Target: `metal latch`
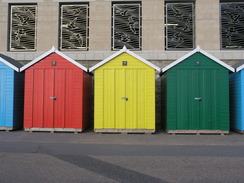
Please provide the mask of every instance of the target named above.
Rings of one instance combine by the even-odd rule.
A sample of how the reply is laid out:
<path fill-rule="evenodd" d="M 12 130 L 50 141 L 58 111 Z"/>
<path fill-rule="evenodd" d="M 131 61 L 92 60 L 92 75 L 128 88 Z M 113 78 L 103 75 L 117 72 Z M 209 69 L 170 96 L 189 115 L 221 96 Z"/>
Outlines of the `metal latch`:
<path fill-rule="evenodd" d="M 122 97 L 124 98 L 120 98 L 125 100 L 128 101 L 128 98 L 126 97 Z"/>
<path fill-rule="evenodd" d="M 195 97 L 194 99 L 200 101 L 203 99 L 199 97 Z"/>
<path fill-rule="evenodd" d="M 50 99 L 56 100 L 56 97 L 50 97 Z"/>

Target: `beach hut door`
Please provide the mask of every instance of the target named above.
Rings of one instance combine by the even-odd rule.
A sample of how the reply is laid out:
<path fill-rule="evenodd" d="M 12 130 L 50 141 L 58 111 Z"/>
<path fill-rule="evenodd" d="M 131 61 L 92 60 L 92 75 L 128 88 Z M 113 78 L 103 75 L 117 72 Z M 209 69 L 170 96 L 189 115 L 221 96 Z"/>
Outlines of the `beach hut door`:
<path fill-rule="evenodd" d="M 37 69 L 34 74 L 38 77 L 34 77 L 34 99 L 35 97 L 34 104 L 34 108 L 33 113 L 34 121 L 41 124 L 36 125 L 39 127 L 56 128 L 64 128 L 65 101 L 65 69 Z"/>
<path fill-rule="evenodd" d="M 176 89 L 177 97 L 177 115 L 177 128 L 180 129 L 187 129 L 185 130 L 192 129 L 197 129 L 199 128 L 200 108 L 203 98 L 200 94 L 199 90 L 199 86 L 201 86 L 201 81 L 199 78 L 199 72 L 200 71 L 191 69 L 192 70 L 178 70 L 177 73 L 178 77 Z"/>
<path fill-rule="evenodd" d="M 145 128 L 145 112 L 146 114 L 145 107 L 146 104 L 145 99 L 145 75 L 146 71 L 143 69 L 119 69 L 111 70 L 109 69 L 104 72 L 108 79 L 104 81 L 104 96 L 108 99 L 104 101 L 105 115 L 104 114 L 105 119 L 108 123 L 105 124 L 105 128 L 130 129 Z"/>
<path fill-rule="evenodd" d="M 193 129 L 191 130 L 200 129 L 209 129 L 214 128 L 212 124 L 214 120 L 216 121 L 218 115 L 217 110 L 218 105 L 219 97 L 215 91 L 219 89 L 218 84 L 214 78 L 216 74 L 216 70 L 196 70 L 192 69 L 187 71 L 183 70 L 178 72 L 179 76 L 180 76 L 178 81 L 177 88 L 177 107 L 178 105 L 177 115 L 179 118 L 177 126 L 181 129 Z"/>

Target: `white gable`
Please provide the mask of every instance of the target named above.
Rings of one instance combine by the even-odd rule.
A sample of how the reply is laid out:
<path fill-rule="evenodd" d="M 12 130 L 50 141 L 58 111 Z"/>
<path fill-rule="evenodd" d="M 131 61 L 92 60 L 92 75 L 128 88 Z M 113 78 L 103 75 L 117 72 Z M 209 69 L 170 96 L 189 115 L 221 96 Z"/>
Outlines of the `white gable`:
<path fill-rule="evenodd" d="M 205 51 L 203 50 L 198 46 L 197 48 L 180 58 L 170 64 L 162 69 L 162 71 L 163 73 L 186 59 L 196 53 L 199 52 L 211 59 L 217 63 L 221 65 L 229 70 L 233 72 L 235 72 L 235 69 L 232 67 L 221 61 L 215 57 L 211 55 Z"/>
<path fill-rule="evenodd" d="M 87 72 L 88 70 L 88 69 L 72 59 L 67 56 L 53 47 L 52 49 L 46 52 L 37 58 L 27 64 L 20 68 L 20 72 L 23 71 L 33 65 L 49 55 L 53 53 L 55 53 L 59 55 L 72 63 L 78 67 L 82 69 Z"/>
<path fill-rule="evenodd" d="M 107 58 L 95 65 L 89 69 L 89 72 L 91 72 L 101 66 L 118 56 L 123 53 L 127 53 L 132 56 L 136 58 L 144 63 L 149 66 L 153 68 L 158 71 L 160 71 L 160 68 L 155 65 L 151 63 L 145 59 L 137 55 L 131 51 L 129 50 L 124 46 L 123 49 L 120 50 Z"/>
<path fill-rule="evenodd" d="M 244 70 L 244 64 L 241 65 L 236 68 L 236 72 L 238 72 L 242 70 L 243 68 Z"/>

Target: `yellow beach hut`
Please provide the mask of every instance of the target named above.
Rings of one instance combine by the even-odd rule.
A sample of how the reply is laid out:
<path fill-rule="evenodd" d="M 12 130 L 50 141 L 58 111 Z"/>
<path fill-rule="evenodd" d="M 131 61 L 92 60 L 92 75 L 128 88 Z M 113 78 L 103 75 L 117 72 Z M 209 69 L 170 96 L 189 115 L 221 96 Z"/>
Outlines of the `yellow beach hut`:
<path fill-rule="evenodd" d="M 90 72 L 94 71 L 94 84 L 95 90 L 94 95 L 95 99 L 94 104 L 94 128 L 95 132 L 114 133 L 114 132 L 125 133 L 155 133 L 155 127 L 155 70 L 160 71 L 160 68 L 156 66 L 124 47 L 124 48 L 100 62 L 89 69 Z"/>

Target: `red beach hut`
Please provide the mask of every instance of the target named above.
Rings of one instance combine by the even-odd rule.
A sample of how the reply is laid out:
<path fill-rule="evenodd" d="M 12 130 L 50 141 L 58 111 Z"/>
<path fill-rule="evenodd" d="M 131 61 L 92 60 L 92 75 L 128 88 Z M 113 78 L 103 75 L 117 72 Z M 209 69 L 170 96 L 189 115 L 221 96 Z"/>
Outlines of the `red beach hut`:
<path fill-rule="evenodd" d="M 80 132 L 88 126 L 89 116 L 91 109 L 90 101 L 91 97 L 92 81 L 91 77 L 87 72 L 87 68 L 73 60 L 54 48 L 52 49 L 19 69 L 21 71 L 25 71 L 24 118 L 24 127 L 25 131 L 61 131 Z"/>

